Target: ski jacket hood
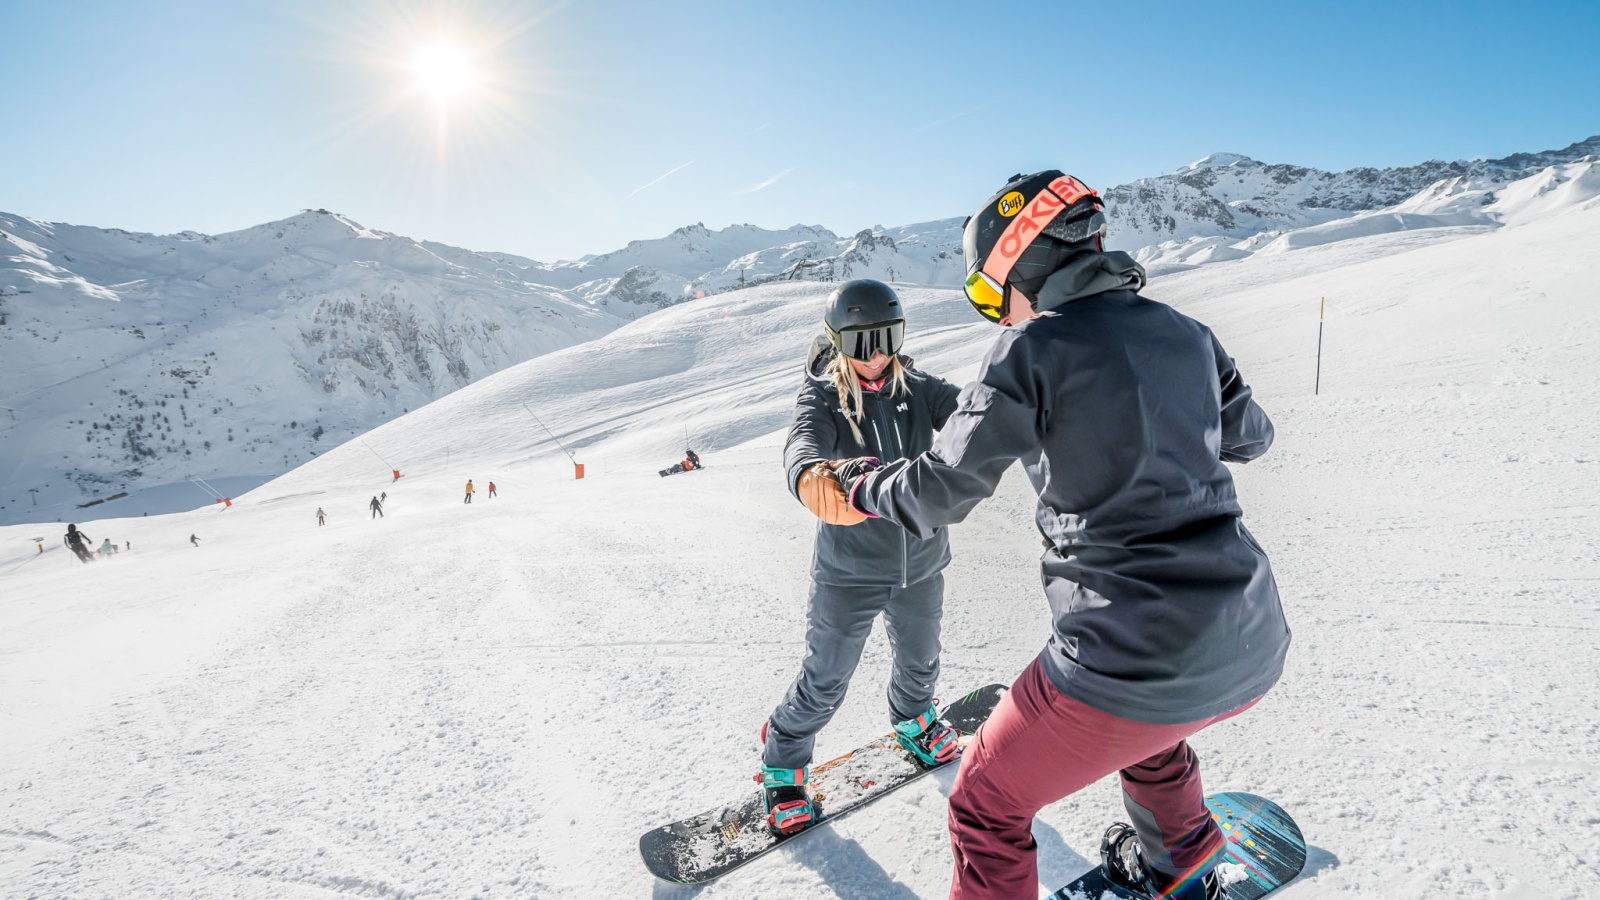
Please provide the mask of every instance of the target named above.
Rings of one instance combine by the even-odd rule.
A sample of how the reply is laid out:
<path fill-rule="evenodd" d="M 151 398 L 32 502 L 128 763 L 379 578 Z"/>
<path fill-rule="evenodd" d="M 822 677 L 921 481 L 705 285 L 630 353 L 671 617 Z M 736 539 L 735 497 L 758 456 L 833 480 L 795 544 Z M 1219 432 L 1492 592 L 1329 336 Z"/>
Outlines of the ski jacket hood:
<path fill-rule="evenodd" d="M 1244 463 L 1267 452 L 1274 428 L 1215 336 L 1202 324 L 1131 291 L 1117 290 L 1073 299 L 998 337 L 930 451 L 868 474 L 856 489 L 856 504 L 923 537 L 962 518 L 993 491 L 1013 461 L 1020 461 L 1037 494 L 1036 523 L 1048 547 L 1040 563 L 1054 630 L 1040 657 L 1047 675 L 1063 695 L 1115 716 L 1153 724 L 1191 723 L 1228 712 L 1262 696 L 1279 679 L 1290 639 L 1268 558 L 1244 526 L 1227 462 Z"/>
<path fill-rule="evenodd" d="M 871 455 L 887 461 L 915 456 L 932 447 L 934 431 L 942 427 L 956 406 L 959 389 L 951 383 L 916 369 L 909 356 L 898 354 L 909 392 L 891 396 L 892 379 L 875 392 L 863 386 L 861 415 L 857 423 L 863 438 L 858 443 L 842 412 L 838 389 L 824 373 L 835 349 L 821 335 L 810 350 L 785 449 L 784 460 L 788 489 L 798 502 L 797 482 L 802 471 L 815 462 Z M 949 562 L 948 536 L 942 527 L 915 536 L 885 520 L 870 519 L 854 526 L 839 526 L 818 522 L 811 575 L 816 583 L 840 586 L 899 586 L 917 584 L 940 572 Z"/>
<path fill-rule="evenodd" d="M 1140 291 L 1146 283 L 1146 271 L 1127 253 L 1122 251 L 1096 252 L 1086 253 L 1077 257 L 1049 276 L 1040 289 L 1034 305 L 1036 311 L 1042 313 L 1076 300 L 1114 290 Z"/>

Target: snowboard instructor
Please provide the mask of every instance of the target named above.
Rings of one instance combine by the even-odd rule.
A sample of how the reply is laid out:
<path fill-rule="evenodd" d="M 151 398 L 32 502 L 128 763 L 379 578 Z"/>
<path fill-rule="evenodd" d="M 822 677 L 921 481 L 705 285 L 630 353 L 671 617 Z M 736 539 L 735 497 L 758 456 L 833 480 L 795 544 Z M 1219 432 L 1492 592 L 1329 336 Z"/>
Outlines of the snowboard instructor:
<path fill-rule="evenodd" d="M 816 736 L 841 704 L 876 616 L 883 612 L 895 663 L 887 692 L 890 715 L 897 741 L 926 762 L 947 762 L 958 751 L 955 732 L 938 719 L 932 702 L 939 669 L 944 568 L 950 560 L 946 531 L 936 527 L 914 537 L 892 523 L 839 515 L 845 508 L 828 460 L 870 453 L 889 459 L 911 458 L 931 447 L 934 430 L 943 426 L 955 407 L 958 389 L 948 382 L 917 370 L 901 352 L 906 320 L 896 294 L 887 284 L 865 279 L 848 282 L 831 293 L 824 310 L 824 331 L 810 352 L 783 458 L 790 491 L 812 511 L 827 520 L 816 532 L 807 614 L 807 651 L 800 672 L 762 730 L 763 752 L 762 782 L 769 827 L 776 833 L 790 833 L 813 824 L 816 818 L 806 786 Z"/>
<path fill-rule="evenodd" d="M 1103 251 L 1105 220 L 1098 196 L 1069 175 L 1047 171 L 1011 179 L 963 227 L 967 298 L 982 316 L 1005 327 L 929 452 L 886 463 L 864 457 L 833 463 L 846 506 L 826 520 L 842 524 L 861 514 L 897 523 L 917 539 L 937 534 L 991 494 L 1013 460 L 1020 460 L 1038 495 L 1036 521 L 1049 546 L 1040 562 L 1054 633 L 970 743 L 948 801 L 954 863 L 951 898 L 1037 898 L 1035 849 L 1029 825 L 1037 810 L 1118 770 L 1131 826 L 1112 825 L 1101 849 L 1110 878 L 1145 894 L 1193 900 L 1224 895 L 1214 869 L 1225 846 L 1221 831 L 1206 811 L 1197 760 L 1185 738 L 1256 703 L 1280 677 L 1290 638 L 1268 559 L 1244 526 L 1227 462 L 1246 463 L 1269 449 L 1274 429 L 1212 331 L 1163 304 L 1139 296 L 1145 273 L 1126 253 Z"/>

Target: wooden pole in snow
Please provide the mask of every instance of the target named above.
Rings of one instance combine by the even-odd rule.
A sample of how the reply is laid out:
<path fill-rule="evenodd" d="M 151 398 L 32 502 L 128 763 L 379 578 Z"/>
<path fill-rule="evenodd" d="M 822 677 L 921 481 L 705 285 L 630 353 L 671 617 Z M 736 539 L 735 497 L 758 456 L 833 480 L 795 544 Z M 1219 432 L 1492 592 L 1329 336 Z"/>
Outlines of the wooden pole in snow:
<path fill-rule="evenodd" d="M 1319 306 L 1319 324 L 1316 369 L 1316 379 L 1314 389 L 1314 395 L 1320 394 L 1320 362 L 1322 349 L 1325 305 L 1325 297 L 1322 297 Z"/>

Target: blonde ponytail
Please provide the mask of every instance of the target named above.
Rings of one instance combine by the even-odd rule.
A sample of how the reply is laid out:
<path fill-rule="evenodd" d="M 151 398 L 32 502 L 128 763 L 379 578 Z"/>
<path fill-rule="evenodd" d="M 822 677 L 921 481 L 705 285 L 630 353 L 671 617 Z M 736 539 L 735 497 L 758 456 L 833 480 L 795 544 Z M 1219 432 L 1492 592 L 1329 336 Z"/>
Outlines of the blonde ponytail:
<path fill-rule="evenodd" d="M 863 413 L 863 399 L 860 379 L 850 364 L 849 359 L 835 349 L 825 368 L 825 374 L 837 389 L 840 400 L 840 408 L 857 442 L 863 446 L 867 445 L 859 426 Z M 900 358 L 897 354 L 891 358 L 888 377 L 890 384 L 889 397 L 911 394 Z"/>

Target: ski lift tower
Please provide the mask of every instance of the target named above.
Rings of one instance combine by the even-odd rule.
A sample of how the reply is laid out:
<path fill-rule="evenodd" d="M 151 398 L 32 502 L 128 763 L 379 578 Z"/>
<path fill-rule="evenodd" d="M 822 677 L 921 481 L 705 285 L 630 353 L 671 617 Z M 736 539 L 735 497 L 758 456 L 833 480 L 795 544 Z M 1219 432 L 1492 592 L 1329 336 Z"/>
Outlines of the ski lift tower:
<path fill-rule="evenodd" d="M 803 259 L 796 262 L 785 274 L 785 280 L 794 280 L 798 279 L 803 280 L 802 276 L 803 270 L 816 267 L 818 263 L 809 259 Z"/>

